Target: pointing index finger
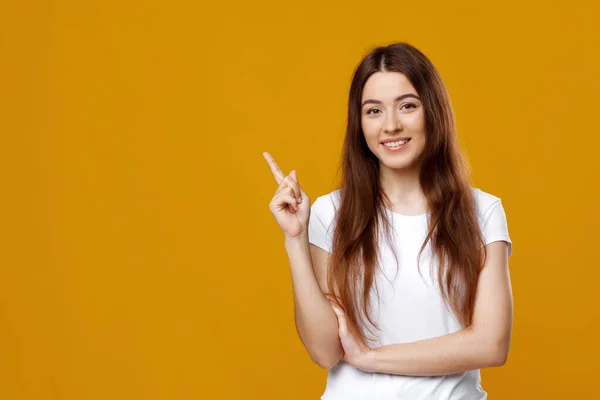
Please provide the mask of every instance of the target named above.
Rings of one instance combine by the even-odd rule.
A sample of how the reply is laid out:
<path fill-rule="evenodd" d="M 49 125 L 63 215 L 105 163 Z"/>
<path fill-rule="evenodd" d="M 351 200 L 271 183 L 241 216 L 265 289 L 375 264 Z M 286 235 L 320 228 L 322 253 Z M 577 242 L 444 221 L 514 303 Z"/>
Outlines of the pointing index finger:
<path fill-rule="evenodd" d="M 274 159 L 268 152 L 264 152 L 263 155 L 268 163 L 278 185 L 279 184 L 280 184 L 282 180 L 283 180 L 285 176 L 277 164 Z"/>

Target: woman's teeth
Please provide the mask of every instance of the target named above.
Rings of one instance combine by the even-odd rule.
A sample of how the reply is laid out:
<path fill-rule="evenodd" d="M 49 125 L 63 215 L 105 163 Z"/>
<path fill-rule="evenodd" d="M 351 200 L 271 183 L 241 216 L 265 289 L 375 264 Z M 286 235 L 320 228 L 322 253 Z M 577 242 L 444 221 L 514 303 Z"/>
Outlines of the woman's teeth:
<path fill-rule="evenodd" d="M 400 140 L 402 141 L 390 142 L 384 143 L 384 146 L 389 147 L 397 147 L 402 145 L 408 142 L 408 140 Z"/>

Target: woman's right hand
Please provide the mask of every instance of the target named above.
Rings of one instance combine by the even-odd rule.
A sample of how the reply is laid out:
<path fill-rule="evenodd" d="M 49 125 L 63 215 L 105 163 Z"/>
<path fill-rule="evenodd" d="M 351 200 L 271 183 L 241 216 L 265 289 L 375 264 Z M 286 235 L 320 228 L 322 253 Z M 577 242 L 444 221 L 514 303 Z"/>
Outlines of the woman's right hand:
<path fill-rule="evenodd" d="M 294 170 L 287 176 L 284 175 L 273 158 L 269 153 L 265 152 L 263 155 L 270 167 L 276 181 L 279 186 L 274 195 L 269 205 L 270 210 L 284 233 L 286 238 L 296 238 L 307 232 L 308 223 L 310 212 L 310 200 L 298 183 L 296 177 L 296 171 Z"/>

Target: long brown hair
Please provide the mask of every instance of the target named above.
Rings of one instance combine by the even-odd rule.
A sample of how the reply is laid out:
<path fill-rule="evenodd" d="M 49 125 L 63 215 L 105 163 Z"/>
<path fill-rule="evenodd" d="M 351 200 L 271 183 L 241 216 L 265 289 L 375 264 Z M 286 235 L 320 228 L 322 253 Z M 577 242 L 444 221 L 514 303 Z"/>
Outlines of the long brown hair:
<path fill-rule="evenodd" d="M 350 329 L 363 338 L 368 339 L 359 329 L 365 317 L 376 327 L 369 313 L 369 295 L 375 279 L 375 271 L 380 260 L 377 248 L 380 224 L 384 224 L 387 240 L 391 244 L 390 223 L 385 210 L 390 201 L 383 191 L 379 178 L 379 161 L 367 146 L 361 126 L 360 103 L 365 82 L 375 72 L 401 72 L 411 82 L 423 102 L 426 134 L 426 142 L 420 170 L 420 183 L 428 205 L 428 233 L 419 252 L 419 259 L 429 240 L 431 241 L 432 257 L 438 264 L 438 282 L 443 298 L 464 328 L 471 324 L 478 277 L 487 256 L 477 218 L 476 202 L 471 188 L 469 166 L 461 151 L 457 137 L 452 108 L 447 91 L 437 70 L 424 54 L 410 44 L 401 42 L 375 48 L 366 55 L 354 71 L 349 94 L 347 126 L 340 167 L 342 171 L 340 201 L 336 212 L 332 254 L 329 259 L 328 278 L 329 293 L 345 311 Z"/>

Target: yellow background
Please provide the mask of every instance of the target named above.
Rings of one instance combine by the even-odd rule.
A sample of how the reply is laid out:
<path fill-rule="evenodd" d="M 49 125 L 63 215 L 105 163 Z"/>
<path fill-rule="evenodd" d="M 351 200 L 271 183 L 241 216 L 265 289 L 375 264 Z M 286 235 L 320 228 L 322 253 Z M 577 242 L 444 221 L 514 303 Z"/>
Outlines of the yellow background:
<path fill-rule="evenodd" d="M 515 305 L 513 340 L 508 363 L 502 368 L 482 370 L 483 384 L 492 399 L 597 399 L 600 272 L 598 257 L 598 180 L 599 6 L 593 1 L 322 2 L 96 1 L 4 1 L 0 5 L 0 212 L 0 398 L 9 400 L 42 399 L 318 399 L 325 386 L 326 371 L 312 364 L 295 332 L 290 271 L 281 233 L 267 206 L 277 186 L 261 152 L 270 151 L 286 174 L 297 168 L 299 181 L 312 200 L 334 189 L 345 121 L 346 103 L 352 69 L 372 46 L 405 40 L 421 49 L 435 63 L 450 91 L 462 144 L 473 169 L 473 185 L 502 198 L 515 249 L 510 261 Z"/>

